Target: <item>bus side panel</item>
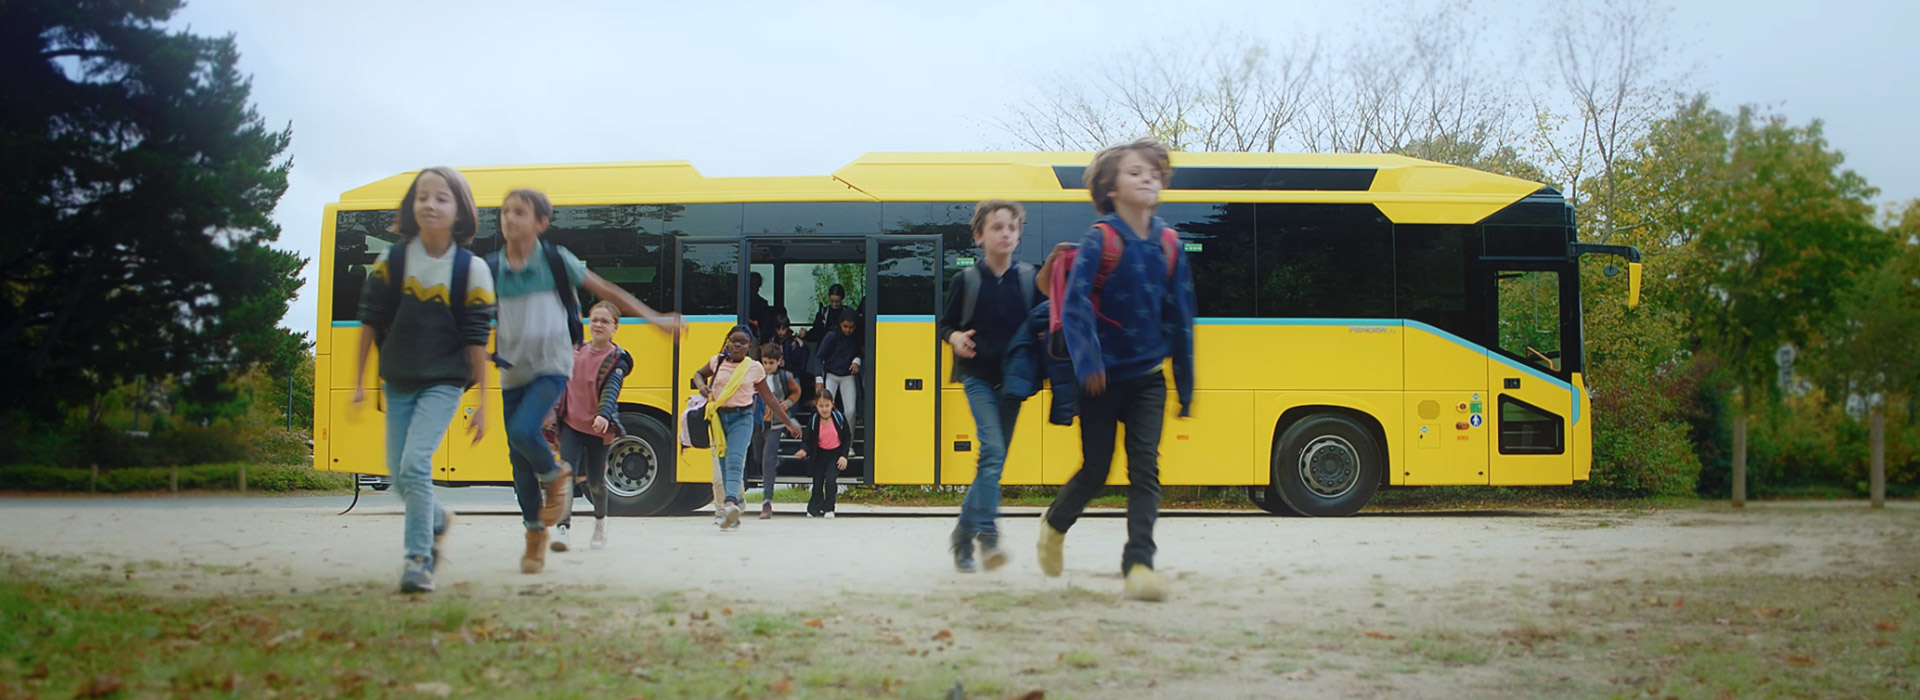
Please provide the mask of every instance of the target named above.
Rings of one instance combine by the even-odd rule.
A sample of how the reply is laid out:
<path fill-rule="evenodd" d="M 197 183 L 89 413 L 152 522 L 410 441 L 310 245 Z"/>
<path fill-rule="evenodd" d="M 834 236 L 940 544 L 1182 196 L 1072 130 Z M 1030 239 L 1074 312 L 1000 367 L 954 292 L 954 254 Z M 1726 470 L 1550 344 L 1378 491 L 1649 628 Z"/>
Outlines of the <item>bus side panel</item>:
<path fill-rule="evenodd" d="M 335 397 L 330 389 L 331 369 L 326 355 L 317 355 L 314 367 L 313 416 L 313 423 L 311 435 L 313 443 L 312 466 L 320 470 L 332 470 L 332 464 L 329 459 L 331 408 Z"/>
<path fill-rule="evenodd" d="M 479 408 L 482 393 L 474 389 L 464 392 L 449 428 L 446 467 L 443 474 L 436 474 L 437 479 L 449 482 L 511 482 L 512 474 L 508 441 L 504 423 L 506 409 L 498 382 L 498 373 L 494 371 L 489 388 L 485 393 L 486 402 L 485 433 L 481 441 L 476 445 L 467 431 L 470 418 Z"/>
<path fill-rule="evenodd" d="M 1256 451 L 1255 458 L 1249 461 L 1254 467 L 1254 473 L 1249 480 L 1222 483 L 1265 485 L 1271 483 L 1272 454 L 1277 440 L 1282 437 L 1275 432 L 1283 415 L 1296 408 L 1310 406 L 1327 406 L 1347 409 L 1369 417 L 1378 422 L 1386 439 L 1383 449 L 1388 459 L 1387 467 L 1393 484 L 1401 483 L 1399 466 L 1406 448 L 1402 433 L 1403 420 L 1400 392 L 1290 392 L 1261 392 L 1256 402 L 1253 425 L 1247 432 Z"/>
<path fill-rule="evenodd" d="M 335 353 L 334 339 L 327 331 L 334 316 L 332 307 L 334 280 L 334 261 L 336 242 L 337 204 L 329 204 L 324 207 L 318 256 L 316 262 L 318 272 L 315 287 L 317 315 L 317 330 L 314 350 L 317 357 Z M 316 465 L 321 463 L 316 455 Z M 316 412 L 316 417 L 323 414 Z"/>
<path fill-rule="evenodd" d="M 1484 485 L 1488 483 L 1488 437 L 1492 432 L 1490 403 L 1479 401 L 1484 395 L 1478 392 L 1452 391 L 1448 392 L 1410 391 L 1405 394 L 1405 422 L 1400 432 L 1407 446 L 1396 473 L 1395 484 L 1414 486 L 1447 485 Z"/>
<path fill-rule="evenodd" d="M 1371 319 L 1200 319 L 1195 326 L 1195 377 L 1197 389 L 1290 391 L 1311 390 L 1369 391 L 1401 390 L 1402 351 L 1400 321 Z"/>
<path fill-rule="evenodd" d="M 388 473 L 385 455 L 385 404 L 375 388 L 368 387 L 365 402 L 356 406 L 352 401 L 353 389 L 332 389 L 330 416 L 328 420 L 333 440 L 329 449 L 326 470 L 356 473 L 383 475 Z"/>
<path fill-rule="evenodd" d="M 1489 451 L 1490 485 L 1566 485 L 1572 483 L 1575 447 L 1574 426 L 1587 420 L 1573 386 L 1537 371 L 1529 371 L 1524 364 L 1495 353 L 1490 353 L 1488 363 L 1493 382 L 1489 389 L 1494 399 L 1488 406 L 1487 426 L 1493 431 Z M 1526 434 L 1537 433 L 1537 428 L 1508 425 L 1509 414 L 1525 410 L 1516 406 L 1503 408 L 1502 404 L 1509 399 L 1526 403 L 1545 413 L 1560 418 L 1562 440 L 1560 452 L 1539 454 L 1502 454 L 1500 447 L 1503 432 L 1516 431 Z M 1516 383 L 1519 388 L 1509 388 L 1508 382 Z"/>
<path fill-rule="evenodd" d="M 357 322 L 335 325 L 327 330 L 333 341 L 333 346 L 341 351 L 328 355 L 333 381 L 331 388 L 351 390 L 354 386 L 362 328 Z M 365 373 L 362 377 L 363 385 L 370 392 L 379 386 L 378 371 L 378 348 L 373 348 L 369 353 Z"/>
<path fill-rule="evenodd" d="M 644 319 L 635 317 L 622 317 L 614 340 L 634 358 L 634 367 L 625 380 L 624 386 L 631 388 L 659 388 L 670 389 L 674 383 L 673 370 L 673 337 L 646 323 Z M 648 404 L 658 407 L 665 406 L 671 398 L 666 399 Z"/>
<path fill-rule="evenodd" d="M 1573 424 L 1568 447 L 1573 456 L 1573 470 L 1572 479 L 1577 482 L 1590 480 L 1593 457 L 1593 425 L 1589 411 L 1585 411 Z M 1584 406 L 1591 407 L 1592 401 L 1581 373 L 1572 373 L 1572 382 L 1577 396 Z"/>
<path fill-rule="evenodd" d="M 1038 485 L 1046 483 L 1042 464 L 1049 451 L 1043 441 L 1048 438 L 1047 420 L 1051 402 L 1051 390 L 1044 390 L 1023 402 L 1014 430 L 1013 441 L 1003 467 L 1001 481 L 1002 485 Z M 976 425 L 963 389 L 951 388 L 942 391 L 940 446 L 942 456 L 941 483 L 947 485 L 969 485 L 975 478 L 979 446 Z M 1060 457 L 1078 464 L 1078 431 L 1070 428 L 1063 442 L 1070 442 L 1071 454 Z"/>
<path fill-rule="evenodd" d="M 706 316 L 685 316 L 687 330 L 681 351 L 678 375 L 670 378 L 679 383 L 684 397 L 693 390 L 690 382 L 696 372 L 719 354 L 728 332 L 737 323 L 732 317 Z M 711 483 L 715 476 L 712 451 L 704 449 L 686 449 L 677 457 L 676 481 L 683 483 Z M 671 430 L 678 431 L 677 423 Z M 684 404 L 676 409 L 683 410 Z"/>
<path fill-rule="evenodd" d="M 1487 385 L 1488 351 L 1450 334 L 1416 322 L 1408 322 L 1404 334 L 1406 391 L 1448 391 L 1485 392 Z"/>
<path fill-rule="evenodd" d="M 1178 418 L 1180 406 L 1170 375 L 1160 449 L 1159 469 L 1162 485 L 1225 485 L 1249 483 L 1251 476 L 1248 465 L 1261 462 L 1244 436 L 1253 431 L 1255 393 L 1251 391 L 1195 391 L 1192 418 Z M 1125 483 L 1124 428 L 1116 442 L 1116 454 L 1109 483 Z"/>
<path fill-rule="evenodd" d="M 935 441 L 939 438 L 934 421 L 935 403 L 940 397 L 941 378 L 935 375 L 935 355 L 945 346 L 936 344 L 934 325 L 929 315 L 925 321 L 881 320 L 875 323 L 875 359 L 863 371 L 872 371 L 872 413 L 865 419 L 871 428 L 868 434 L 873 443 L 869 451 L 873 482 L 877 484 L 935 484 Z M 966 400 L 961 396 L 957 408 L 965 412 Z"/>

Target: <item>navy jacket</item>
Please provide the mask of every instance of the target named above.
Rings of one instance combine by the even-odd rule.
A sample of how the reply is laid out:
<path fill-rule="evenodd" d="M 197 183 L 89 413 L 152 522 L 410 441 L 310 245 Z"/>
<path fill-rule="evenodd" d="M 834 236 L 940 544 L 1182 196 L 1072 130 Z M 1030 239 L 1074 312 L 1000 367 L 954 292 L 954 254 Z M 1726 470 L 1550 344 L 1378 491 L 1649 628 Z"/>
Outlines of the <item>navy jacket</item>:
<path fill-rule="evenodd" d="M 1168 225 L 1158 216 L 1151 218 L 1149 237 L 1141 238 L 1118 216 L 1109 214 L 1099 220 L 1114 227 L 1123 246 L 1119 261 L 1102 288 L 1102 312 L 1120 325 L 1107 324 L 1096 320 L 1090 296 L 1102 255 L 1103 235 L 1096 226 L 1084 233 L 1077 258 L 1069 274 L 1065 298 L 1054 302 L 1062 304 L 1062 331 L 1075 368 L 1075 376 L 1082 380 L 1104 371 L 1109 385 L 1159 372 L 1162 364 L 1170 358 L 1182 417 L 1187 416 L 1194 396 L 1193 324 L 1196 313 L 1196 296 L 1186 255 L 1176 247 L 1173 278 L 1167 278 L 1168 261 L 1157 233 Z"/>
<path fill-rule="evenodd" d="M 1030 310 L 1022 327 L 1014 336 L 1007 349 L 1003 364 L 1002 394 L 1024 400 L 1039 392 L 1044 382 L 1050 382 L 1053 390 L 1048 421 L 1058 425 L 1071 425 L 1077 412 L 1078 386 L 1071 361 L 1049 357 L 1046 336 L 1049 324 L 1049 302 L 1044 300 Z"/>

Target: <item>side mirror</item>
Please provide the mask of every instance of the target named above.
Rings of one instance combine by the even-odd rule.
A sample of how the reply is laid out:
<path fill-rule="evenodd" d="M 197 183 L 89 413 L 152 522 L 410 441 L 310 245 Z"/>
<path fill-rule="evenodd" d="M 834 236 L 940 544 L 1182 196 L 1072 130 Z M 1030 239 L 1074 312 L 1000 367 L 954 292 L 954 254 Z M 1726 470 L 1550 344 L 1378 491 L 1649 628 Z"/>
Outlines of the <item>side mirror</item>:
<path fill-rule="evenodd" d="M 1638 262 L 1629 262 L 1628 266 L 1629 278 L 1629 298 L 1627 304 L 1628 308 L 1635 308 L 1639 305 L 1641 293 L 1642 264 Z"/>
<path fill-rule="evenodd" d="M 1609 277 L 1617 276 L 1620 272 L 1619 268 L 1615 265 L 1611 264 L 1607 264 L 1603 269 L 1604 276 Z"/>

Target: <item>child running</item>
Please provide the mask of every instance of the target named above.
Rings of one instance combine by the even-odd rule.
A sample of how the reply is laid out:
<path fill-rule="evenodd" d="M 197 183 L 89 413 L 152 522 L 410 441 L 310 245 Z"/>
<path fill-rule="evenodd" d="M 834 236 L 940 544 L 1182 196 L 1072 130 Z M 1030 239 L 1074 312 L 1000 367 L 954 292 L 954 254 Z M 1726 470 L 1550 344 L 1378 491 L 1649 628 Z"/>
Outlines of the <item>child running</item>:
<path fill-rule="evenodd" d="M 486 263 L 465 250 L 477 232 L 478 213 L 465 177 L 449 167 L 433 167 L 418 173 L 401 203 L 392 229 L 402 240 L 377 257 L 363 285 L 358 316 L 363 326 L 353 398 L 355 407 L 363 405 L 367 361 L 374 344 L 379 344 L 378 373 L 385 405 L 387 466 L 395 488 L 405 505 L 404 538 L 405 564 L 399 588 L 402 593 L 414 594 L 434 591 L 434 574 L 452 518 L 435 501 L 431 480 L 431 460 L 457 409 L 466 387 L 477 387 L 479 400 L 466 428 L 477 445 L 485 433 L 487 406 L 486 347 L 494 314 L 494 284 Z"/>
<path fill-rule="evenodd" d="M 606 471 L 609 446 L 626 432 L 618 417 L 618 397 L 625 378 L 633 368 L 632 356 L 612 342 L 619 325 L 619 310 L 612 302 L 601 300 L 592 307 L 588 317 L 592 341 L 575 349 L 571 378 L 553 412 L 562 460 L 583 471 L 594 516 L 594 527 L 590 542 L 591 549 L 600 550 L 606 548 Z M 568 551 L 571 515 L 569 511 L 556 528 L 550 546 L 554 552 Z"/>
<path fill-rule="evenodd" d="M 558 461 L 541 431 L 544 419 L 557 403 L 577 363 L 575 348 L 582 344 L 577 289 L 581 287 L 635 315 L 645 317 L 654 327 L 673 334 L 679 327 L 678 317 L 660 314 L 617 286 L 592 273 L 568 249 L 540 240 L 552 221 L 553 207 L 543 192 L 517 188 L 506 195 L 499 213 L 505 247 L 491 258 L 497 279 L 500 310 L 496 344 L 515 493 L 526 529 L 525 548 L 520 564 L 523 574 L 543 571 L 549 534 L 546 528 L 556 526 L 571 508 L 573 468 Z"/>
<path fill-rule="evenodd" d="M 1165 580 L 1152 569 L 1156 546 L 1152 535 L 1161 495 L 1157 462 L 1166 402 L 1166 381 L 1160 366 L 1171 357 L 1182 418 L 1190 417 L 1193 394 L 1193 328 L 1195 293 L 1187 260 L 1177 242 L 1164 239 L 1169 224 L 1155 215 L 1161 190 L 1172 174 L 1168 149 L 1145 139 L 1100 151 L 1086 170 L 1086 183 L 1099 219 L 1083 236 L 1068 276 L 1062 311 L 1064 340 L 1082 390 L 1079 401 L 1083 466 L 1064 484 L 1044 517 L 1037 545 L 1039 563 L 1046 576 L 1062 575 L 1064 535 L 1109 478 L 1117 426 L 1124 423 L 1127 466 L 1127 540 L 1121 560 L 1125 595 L 1130 599 L 1156 601 L 1166 598 Z M 1109 238 L 1123 248 L 1110 270 L 1101 261 Z"/>
<path fill-rule="evenodd" d="M 697 370 L 692 383 L 706 398 L 708 419 L 713 427 L 712 446 L 716 461 L 715 468 L 722 485 L 722 502 L 715 504 L 718 515 L 717 524 L 723 532 L 739 529 L 745 461 L 753 438 L 755 396 L 759 397 L 771 412 L 784 423 L 790 435 L 799 437 L 802 429 L 789 415 L 767 385 L 765 368 L 748 356 L 753 344 L 753 335 L 750 327 L 742 323 L 729 331 L 721 353 Z"/>
<path fill-rule="evenodd" d="M 950 548 L 956 570 L 967 574 L 976 570 L 973 551 L 977 539 L 985 569 L 994 570 L 1005 564 L 1008 557 L 1000 547 L 997 526 L 1001 476 L 1022 401 L 1003 393 L 1003 365 L 1008 347 L 1036 302 L 1035 270 L 1032 264 L 1012 260 L 1020 244 L 1026 211 L 1019 203 L 1003 200 L 985 200 L 976 205 L 971 224 L 974 242 L 984 254 L 977 264 L 954 275 L 938 325 L 938 335 L 950 345 L 956 358 L 951 379 L 963 386 L 975 424 L 978 442 L 976 474 L 965 496 L 957 524 L 950 536 Z"/>
<path fill-rule="evenodd" d="M 796 453 L 796 457 L 808 461 L 813 490 L 807 509 L 808 517 L 834 518 L 837 495 L 837 474 L 847 468 L 847 449 L 849 442 L 849 423 L 841 412 L 834 410 L 834 397 L 831 391 L 823 390 L 817 397 L 814 405 L 816 412 L 811 418 L 802 438 L 802 448 Z"/>

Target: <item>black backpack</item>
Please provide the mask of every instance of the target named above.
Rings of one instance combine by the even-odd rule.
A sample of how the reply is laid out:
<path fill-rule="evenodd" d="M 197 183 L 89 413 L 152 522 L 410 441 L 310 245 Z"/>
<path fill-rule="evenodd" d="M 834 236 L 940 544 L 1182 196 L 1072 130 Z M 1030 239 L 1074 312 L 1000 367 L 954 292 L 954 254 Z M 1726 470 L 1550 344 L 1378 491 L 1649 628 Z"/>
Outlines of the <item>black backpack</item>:
<path fill-rule="evenodd" d="M 978 265 L 965 268 L 957 277 L 959 283 L 962 287 L 962 310 L 959 328 L 970 328 L 982 284 Z M 1024 310 L 1032 308 L 1037 290 L 1035 279 L 1037 275 L 1037 268 L 1030 263 L 1015 261 L 1010 271 L 1014 272 L 1023 294 Z"/>
<path fill-rule="evenodd" d="M 406 277 L 406 253 L 411 244 L 411 239 L 406 239 L 389 249 L 387 264 L 388 286 L 386 292 L 386 317 L 373 324 L 376 346 L 383 345 L 396 319 Z M 449 306 L 457 326 L 463 310 L 467 289 L 472 253 L 456 243 L 454 247 L 454 258 L 449 289 Z"/>

